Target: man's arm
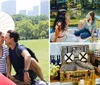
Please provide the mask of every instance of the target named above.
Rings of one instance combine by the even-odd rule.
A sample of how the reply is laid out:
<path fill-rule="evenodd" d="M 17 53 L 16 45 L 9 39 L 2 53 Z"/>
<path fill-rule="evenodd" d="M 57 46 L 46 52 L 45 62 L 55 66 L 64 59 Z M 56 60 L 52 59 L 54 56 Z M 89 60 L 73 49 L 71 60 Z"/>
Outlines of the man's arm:
<path fill-rule="evenodd" d="M 24 70 L 28 71 L 30 66 L 31 61 L 31 57 L 28 51 L 27 50 L 23 50 L 21 54 L 24 58 Z M 28 72 L 24 72 L 24 82 L 28 84 L 30 84 L 30 77 Z"/>
<path fill-rule="evenodd" d="M 26 50 L 24 50 L 21 55 L 24 57 L 24 66 L 25 64 L 24 70 L 29 70 L 30 69 L 34 71 L 38 76 L 40 79 L 44 81 L 44 77 L 41 69 L 39 65 L 35 59 L 33 57 L 32 59 L 28 51 Z M 27 83 L 31 82 L 30 81 L 30 77 L 28 72 L 24 72 L 24 81 Z"/>
<path fill-rule="evenodd" d="M 31 56 L 27 50 L 24 50 L 21 55 L 24 57 L 24 70 L 29 70 L 30 65 L 31 61 Z"/>

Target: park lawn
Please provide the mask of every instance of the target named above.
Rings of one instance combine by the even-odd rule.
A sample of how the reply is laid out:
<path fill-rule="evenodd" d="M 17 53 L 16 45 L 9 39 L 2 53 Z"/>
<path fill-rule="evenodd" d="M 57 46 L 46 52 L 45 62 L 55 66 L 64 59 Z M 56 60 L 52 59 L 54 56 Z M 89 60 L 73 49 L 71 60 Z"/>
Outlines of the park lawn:
<path fill-rule="evenodd" d="M 83 20 L 81 19 L 70 19 L 69 27 L 77 27 L 80 20 Z M 97 29 L 99 27 L 100 29 L 100 20 L 96 19 L 96 23 Z M 55 19 L 53 18 L 51 18 L 50 21 L 50 27 L 52 27 Z"/>
<path fill-rule="evenodd" d="M 48 39 L 39 39 L 41 40 L 38 39 L 36 40 L 20 40 L 19 43 L 25 45 L 25 46 L 30 48 L 31 49 L 32 49 L 39 61 L 39 65 L 41 66 L 42 70 L 42 71 L 47 82 L 49 82 L 49 46 Z M 15 72 L 13 69 L 12 74 L 15 74 Z"/>
<path fill-rule="evenodd" d="M 77 26 L 80 19 L 71 19 L 69 25 L 69 27 L 76 27 Z M 53 18 L 51 18 L 50 21 L 50 27 L 52 27 L 55 19 Z"/>
<path fill-rule="evenodd" d="M 72 19 L 71 21 L 70 19 L 69 27 L 77 27 L 80 20 L 80 19 Z M 96 23 L 97 29 L 99 27 L 100 29 L 100 20 L 96 19 Z M 83 19 L 81 19 L 81 20 L 82 20 Z"/>
<path fill-rule="evenodd" d="M 96 20 L 96 21 L 97 26 L 96 24 L 97 28 L 100 28 L 100 20 Z"/>
<path fill-rule="evenodd" d="M 81 19 L 71 19 L 69 25 L 69 27 L 77 27 L 80 20 Z"/>

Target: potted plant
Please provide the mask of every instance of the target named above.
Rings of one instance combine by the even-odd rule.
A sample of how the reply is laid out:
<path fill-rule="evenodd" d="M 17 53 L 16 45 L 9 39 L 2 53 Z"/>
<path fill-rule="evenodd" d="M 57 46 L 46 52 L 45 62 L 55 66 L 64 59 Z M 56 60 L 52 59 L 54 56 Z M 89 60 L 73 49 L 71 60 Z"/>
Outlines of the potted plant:
<path fill-rule="evenodd" d="M 60 78 L 59 73 L 60 73 L 59 70 L 59 66 L 57 65 L 50 64 L 50 80 L 58 80 Z"/>

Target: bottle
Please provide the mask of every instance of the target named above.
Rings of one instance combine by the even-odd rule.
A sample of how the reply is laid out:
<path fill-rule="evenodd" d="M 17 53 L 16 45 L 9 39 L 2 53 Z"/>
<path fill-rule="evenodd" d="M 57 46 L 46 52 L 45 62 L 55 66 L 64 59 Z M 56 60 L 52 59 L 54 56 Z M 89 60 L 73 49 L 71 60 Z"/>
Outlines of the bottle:
<path fill-rule="evenodd" d="M 92 36 L 90 39 L 90 42 L 94 42 L 94 38 Z"/>

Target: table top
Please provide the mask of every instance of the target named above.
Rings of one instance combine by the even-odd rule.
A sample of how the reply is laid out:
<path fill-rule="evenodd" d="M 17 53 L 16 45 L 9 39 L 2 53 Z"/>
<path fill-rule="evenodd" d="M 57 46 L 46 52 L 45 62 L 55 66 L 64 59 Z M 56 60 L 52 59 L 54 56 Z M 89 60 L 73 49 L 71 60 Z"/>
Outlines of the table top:
<path fill-rule="evenodd" d="M 0 85 L 16 85 L 16 84 L 6 77 L 1 73 L 0 74 Z"/>

